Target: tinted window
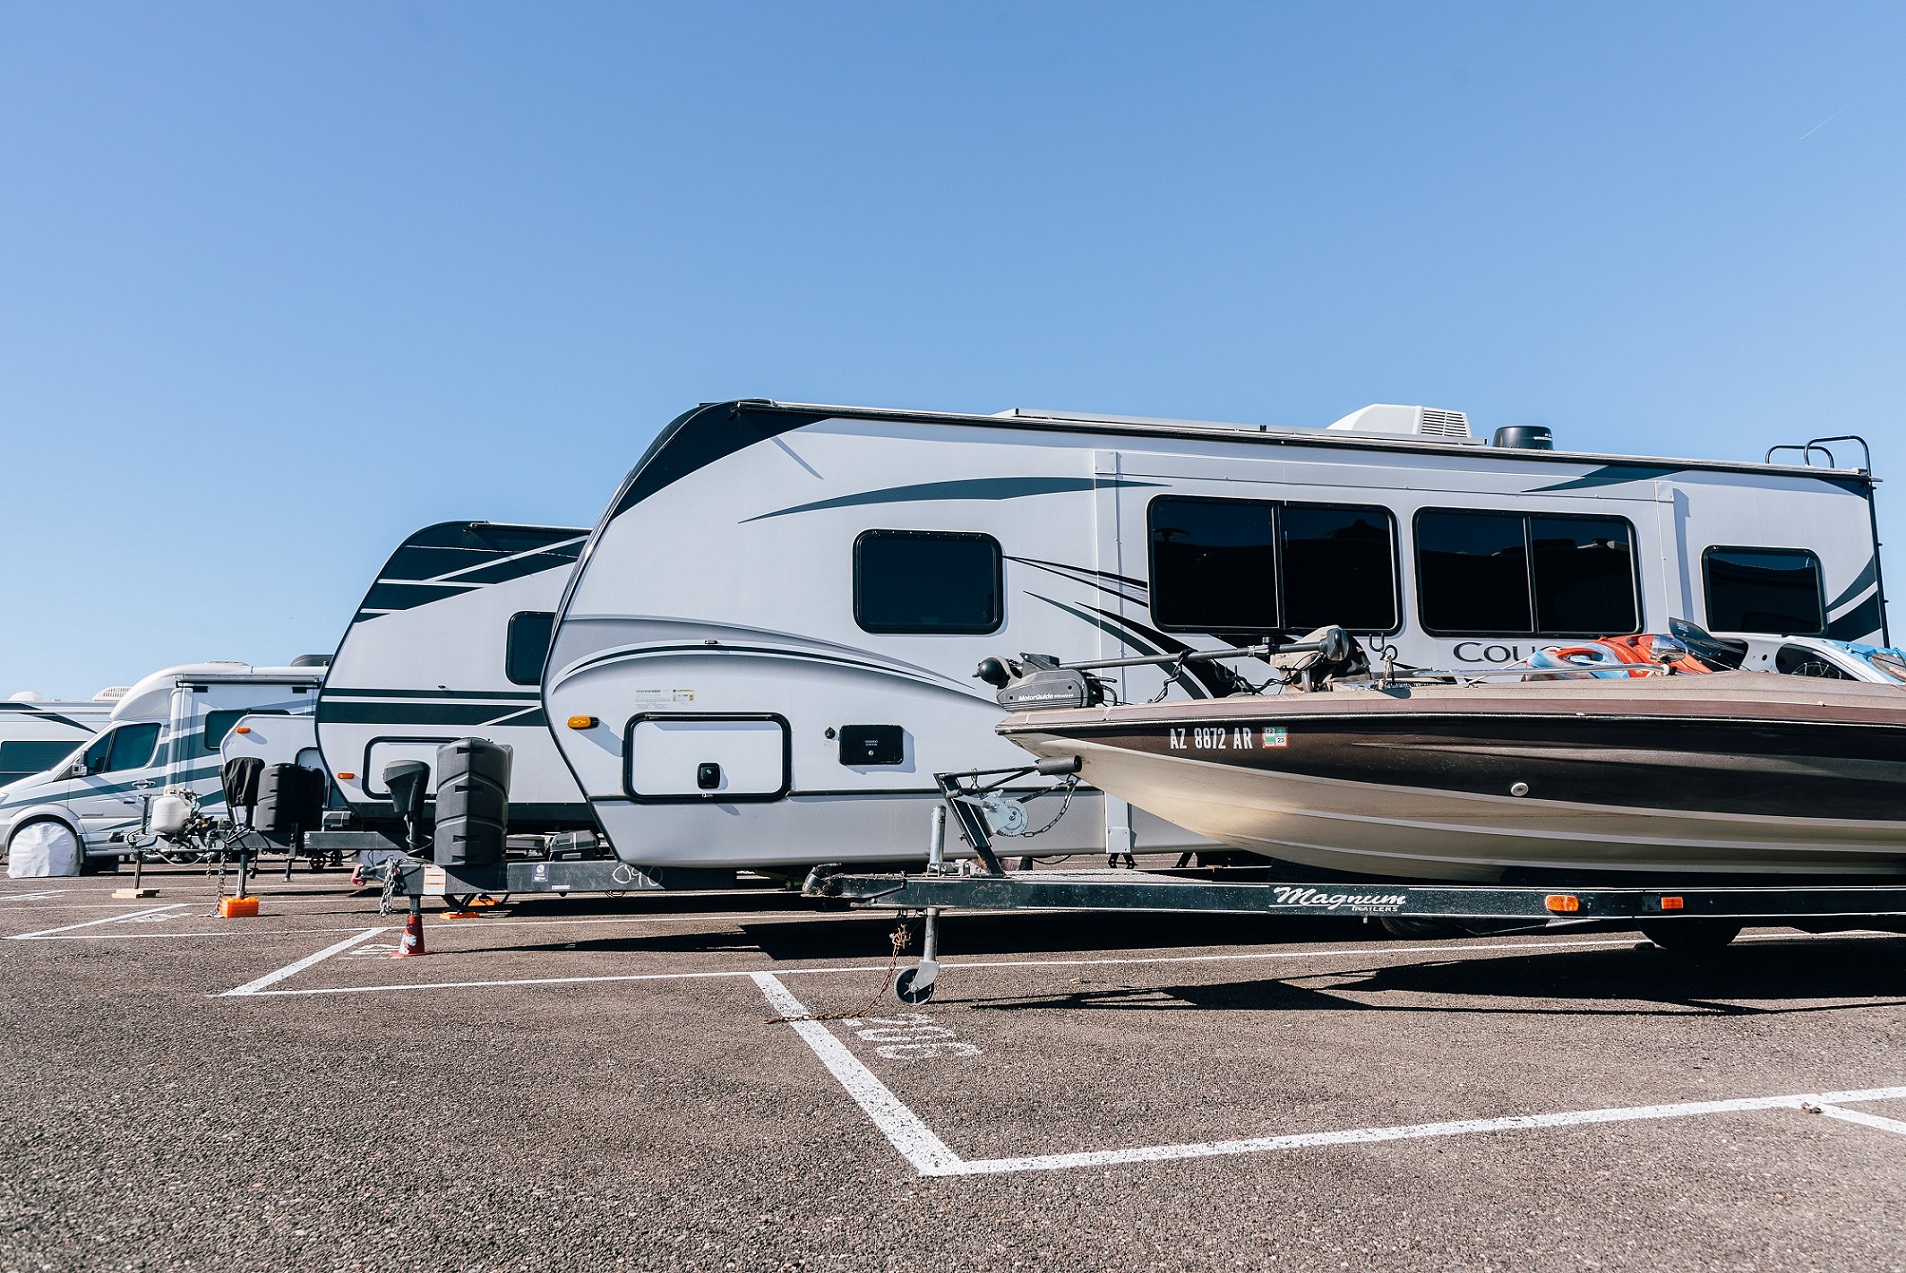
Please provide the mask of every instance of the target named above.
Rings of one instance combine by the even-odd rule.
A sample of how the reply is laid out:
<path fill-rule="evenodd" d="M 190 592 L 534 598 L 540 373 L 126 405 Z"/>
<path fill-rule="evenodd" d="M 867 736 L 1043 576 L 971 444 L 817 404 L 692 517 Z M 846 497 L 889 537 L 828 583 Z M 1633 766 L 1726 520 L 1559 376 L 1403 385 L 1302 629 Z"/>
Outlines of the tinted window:
<path fill-rule="evenodd" d="M 1603 635 L 1637 631 L 1635 569 L 1628 525 L 1616 519 L 1541 517 L 1529 518 L 1537 630 L 1544 633 Z"/>
<path fill-rule="evenodd" d="M 520 685 L 539 685 L 552 638 L 555 616 L 554 612 L 518 612 L 510 618 L 507 633 L 505 676 L 513 683 Z"/>
<path fill-rule="evenodd" d="M 1424 629 L 1443 633 L 1520 634 L 1533 631 L 1524 520 L 1522 516 L 1448 511 L 1425 511 L 1416 518 L 1418 585 Z"/>
<path fill-rule="evenodd" d="M 116 772 L 144 767 L 151 763 L 160 728 L 157 723 L 122 725 L 112 733 L 110 753 L 105 768 L 107 772 Z"/>
<path fill-rule="evenodd" d="M 1600 636 L 1634 632 L 1640 628 L 1631 527 L 1620 518 L 1574 517 L 1427 509 L 1416 518 L 1418 583 L 1424 628 L 1434 633 L 1460 635 Z"/>
<path fill-rule="evenodd" d="M 62 741 L 19 741 L 0 743 L 0 785 L 47 771 L 74 751 L 72 740 Z"/>
<path fill-rule="evenodd" d="M 1331 623 L 1356 632 L 1386 632 L 1397 627 L 1397 614 L 1392 517 L 1382 508 L 1287 504 L 1281 510 L 1281 559 L 1285 628 L 1303 633 Z"/>
<path fill-rule="evenodd" d="M 1826 629 L 1818 558 L 1806 550 L 1714 547 L 1704 554 L 1708 626 L 1711 630 L 1775 633 L 1785 635 L 1819 635 Z"/>
<path fill-rule="evenodd" d="M 204 727 L 201 736 L 201 749 L 207 753 L 217 752 L 224 738 L 240 718 L 250 713 L 245 710 L 214 710 L 207 713 Z"/>
<path fill-rule="evenodd" d="M 91 774 L 105 770 L 107 757 L 115 731 L 108 731 L 102 733 L 88 745 L 82 757 L 85 772 Z"/>
<path fill-rule="evenodd" d="M 858 536 L 854 546 L 854 612 L 860 628 L 875 633 L 974 634 L 994 632 L 1003 620 L 1003 573 L 1000 545 L 989 535 L 970 533 L 869 530 Z"/>
<path fill-rule="evenodd" d="M 1152 500 L 1148 509 L 1150 552 L 1150 607 L 1155 621 L 1163 628 L 1215 633 L 1232 632 L 1256 633 L 1278 631 L 1276 504 L 1271 502 L 1215 500 L 1162 497 Z"/>

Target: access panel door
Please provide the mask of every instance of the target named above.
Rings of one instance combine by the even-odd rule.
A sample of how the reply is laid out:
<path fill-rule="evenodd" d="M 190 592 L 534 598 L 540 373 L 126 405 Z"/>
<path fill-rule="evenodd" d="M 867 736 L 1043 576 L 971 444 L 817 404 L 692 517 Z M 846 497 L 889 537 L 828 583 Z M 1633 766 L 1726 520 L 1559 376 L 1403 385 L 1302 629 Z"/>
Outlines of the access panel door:
<path fill-rule="evenodd" d="M 631 718 L 626 729 L 624 787 L 633 801 L 654 803 L 769 801 L 784 799 L 790 788 L 790 740 L 787 720 L 776 714 L 715 714 L 643 713 Z"/>

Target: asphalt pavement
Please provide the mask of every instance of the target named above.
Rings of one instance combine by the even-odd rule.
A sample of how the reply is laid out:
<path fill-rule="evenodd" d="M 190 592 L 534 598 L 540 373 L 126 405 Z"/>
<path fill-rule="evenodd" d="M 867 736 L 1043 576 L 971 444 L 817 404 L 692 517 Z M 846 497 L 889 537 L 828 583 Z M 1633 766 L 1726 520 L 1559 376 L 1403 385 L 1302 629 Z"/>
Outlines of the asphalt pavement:
<path fill-rule="evenodd" d="M 303 1270 L 1906 1269 L 1906 944 L 1898 937 L 1755 930 L 1713 955 L 1668 954 L 1627 933 L 1403 942 L 1355 920 L 1029 914 L 948 916 L 938 997 L 915 1008 L 879 994 L 890 962 L 891 916 L 816 910 L 780 891 L 533 900 L 462 920 L 427 918 L 425 958 L 391 958 L 402 922 L 331 874 L 264 881 L 260 916 L 213 918 L 211 881 L 190 869 L 147 872 L 157 898 L 114 900 L 115 877 L 0 881 L 0 1136 L 0 1270 L 132 1269 Z"/>

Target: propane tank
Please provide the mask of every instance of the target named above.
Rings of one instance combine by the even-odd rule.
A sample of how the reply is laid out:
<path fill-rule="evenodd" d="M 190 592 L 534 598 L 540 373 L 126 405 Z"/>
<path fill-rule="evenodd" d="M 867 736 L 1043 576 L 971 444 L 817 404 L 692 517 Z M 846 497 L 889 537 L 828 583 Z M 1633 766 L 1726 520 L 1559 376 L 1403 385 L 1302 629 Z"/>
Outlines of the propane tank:
<path fill-rule="evenodd" d="M 168 837 L 177 835 L 184 831 L 193 814 L 193 805 L 190 800 L 178 794 L 168 792 L 157 797 L 151 802 L 148 829 L 151 833 Z"/>

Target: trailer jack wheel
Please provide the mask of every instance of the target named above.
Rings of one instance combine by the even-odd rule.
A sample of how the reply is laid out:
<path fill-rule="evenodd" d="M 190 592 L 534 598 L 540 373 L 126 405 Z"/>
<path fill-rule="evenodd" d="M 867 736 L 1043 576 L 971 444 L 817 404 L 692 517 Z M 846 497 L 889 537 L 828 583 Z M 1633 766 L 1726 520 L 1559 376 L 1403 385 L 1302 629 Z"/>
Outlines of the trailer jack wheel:
<path fill-rule="evenodd" d="M 939 969 L 938 955 L 940 907 L 928 907 L 924 913 L 922 958 L 916 967 L 901 972 L 895 983 L 896 995 L 908 1005 L 929 1002 L 933 995 Z M 900 947 L 896 941 L 896 953 Z"/>
<path fill-rule="evenodd" d="M 899 974 L 895 984 L 895 993 L 902 1002 L 912 1005 L 929 1002 L 933 996 L 939 967 L 937 961 L 923 960 L 920 964 Z"/>

